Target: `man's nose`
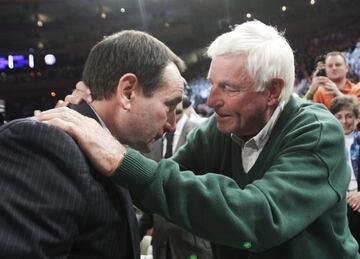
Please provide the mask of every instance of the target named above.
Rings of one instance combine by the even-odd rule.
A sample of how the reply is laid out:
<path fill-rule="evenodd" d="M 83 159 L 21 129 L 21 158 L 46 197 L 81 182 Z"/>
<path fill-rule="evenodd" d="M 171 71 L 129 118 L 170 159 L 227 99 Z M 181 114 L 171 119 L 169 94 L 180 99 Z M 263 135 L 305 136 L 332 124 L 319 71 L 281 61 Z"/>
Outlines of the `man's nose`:
<path fill-rule="evenodd" d="M 175 111 L 169 115 L 166 123 L 164 127 L 164 132 L 169 132 L 174 133 L 176 129 L 176 116 Z"/>
<path fill-rule="evenodd" d="M 211 108 L 215 108 L 221 106 L 222 106 L 223 102 L 221 98 L 221 94 L 219 88 L 215 86 L 212 86 L 209 97 L 208 98 L 208 106 Z"/>

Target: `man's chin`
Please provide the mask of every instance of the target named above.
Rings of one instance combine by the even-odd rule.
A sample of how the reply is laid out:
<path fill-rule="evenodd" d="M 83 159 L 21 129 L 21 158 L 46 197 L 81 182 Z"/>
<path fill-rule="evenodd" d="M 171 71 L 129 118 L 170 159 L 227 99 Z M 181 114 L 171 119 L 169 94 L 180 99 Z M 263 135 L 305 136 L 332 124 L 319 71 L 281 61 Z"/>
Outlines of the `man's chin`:
<path fill-rule="evenodd" d="M 230 129 L 223 124 L 219 122 L 217 122 L 217 128 L 221 133 L 226 134 L 232 133 Z"/>

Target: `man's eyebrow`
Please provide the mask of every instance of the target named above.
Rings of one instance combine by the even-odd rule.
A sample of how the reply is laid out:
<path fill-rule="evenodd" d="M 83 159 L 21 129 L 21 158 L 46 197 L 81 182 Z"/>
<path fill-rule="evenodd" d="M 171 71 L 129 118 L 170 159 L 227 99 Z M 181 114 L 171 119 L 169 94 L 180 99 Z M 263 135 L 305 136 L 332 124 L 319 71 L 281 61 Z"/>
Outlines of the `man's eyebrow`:
<path fill-rule="evenodd" d="M 232 83 L 227 80 L 220 80 L 219 83 L 219 85 L 223 86 L 226 85 L 231 87 L 235 89 L 239 89 L 242 88 L 238 85 Z"/>
<path fill-rule="evenodd" d="M 169 105 L 176 105 L 182 101 L 182 95 L 181 97 L 177 97 L 173 99 L 166 101 L 166 104 Z"/>

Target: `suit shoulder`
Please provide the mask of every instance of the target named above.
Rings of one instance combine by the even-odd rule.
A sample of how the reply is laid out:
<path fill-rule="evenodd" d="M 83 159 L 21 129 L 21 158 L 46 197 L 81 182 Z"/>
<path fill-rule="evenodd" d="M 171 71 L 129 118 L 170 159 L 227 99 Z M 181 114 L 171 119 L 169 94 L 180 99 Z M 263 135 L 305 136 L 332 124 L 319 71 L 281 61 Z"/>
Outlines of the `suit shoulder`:
<path fill-rule="evenodd" d="M 28 118 L 25 118 L 12 121 L 5 124 L 0 128 L 0 143 L 15 143 L 23 147 L 27 147 L 30 149 L 48 150 L 50 149 L 55 151 L 68 152 L 81 152 L 75 140 L 63 131 L 55 127 L 48 124 L 44 123 Z"/>
<path fill-rule="evenodd" d="M 63 131 L 58 129 L 55 127 L 45 123 L 41 122 L 28 118 L 20 119 L 11 121 L 3 125 L 0 129 L 0 136 L 8 134 L 12 134 L 12 135 L 25 138 L 26 137 L 33 136 L 34 138 L 39 137 L 49 139 L 53 137 L 68 139 L 72 139 L 68 134 Z"/>

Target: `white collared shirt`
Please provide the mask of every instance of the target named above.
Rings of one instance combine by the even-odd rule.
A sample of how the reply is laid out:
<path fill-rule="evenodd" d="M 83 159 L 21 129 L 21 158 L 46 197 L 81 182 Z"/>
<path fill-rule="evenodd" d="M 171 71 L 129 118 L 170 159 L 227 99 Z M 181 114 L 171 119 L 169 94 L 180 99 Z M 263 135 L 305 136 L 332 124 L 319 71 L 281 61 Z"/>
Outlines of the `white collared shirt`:
<path fill-rule="evenodd" d="M 275 125 L 284 107 L 285 103 L 283 102 L 282 104 L 278 105 L 270 119 L 266 124 L 264 128 L 255 136 L 248 140 L 249 141 L 244 142 L 244 140 L 237 136 L 231 133 L 232 140 L 240 146 L 242 150 L 241 154 L 242 158 L 242 163 L 245 174 L 249 172 L 249 171 L 255 163 L 268 140 Z"/>
<path fill-rule="evenodd" d="M 174 136 L 173 140 L 172 149 L 173 154 L 175 153 L 176 149 L 176 147 L 180 138 L 180 136 L 187 120 L 189 119 L 187 115 L 185 114 L 183 114 L 179 121 L 176 124 L 176 131 L 174 132 Z M 163 157 L 165 156 L 166 150 L 167 141 L 165 135 L 163 137 Z"/>

